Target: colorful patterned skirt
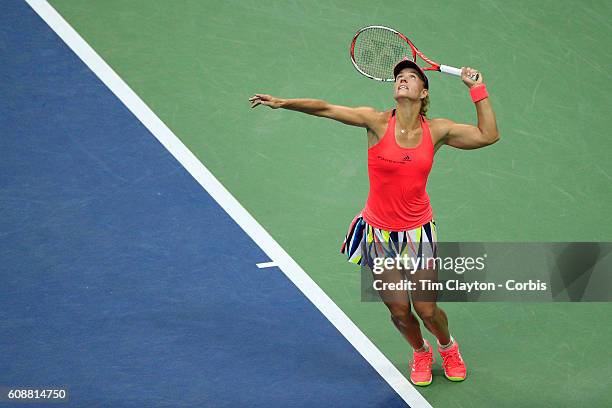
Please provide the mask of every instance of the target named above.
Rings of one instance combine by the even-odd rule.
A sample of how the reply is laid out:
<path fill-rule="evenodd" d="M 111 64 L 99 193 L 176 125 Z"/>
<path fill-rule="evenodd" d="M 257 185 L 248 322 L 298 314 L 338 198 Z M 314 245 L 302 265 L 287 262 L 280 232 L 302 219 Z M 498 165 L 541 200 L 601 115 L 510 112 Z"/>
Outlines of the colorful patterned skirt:
<path fill-rule="evenodd" d="M 346 255 L 349 262 L 364 266 L 372 267 L 375 258 L 391 258 L 407 256 L 420 260 L 419 269 L 425 268 L 426 258 L 435 258 L 437 254 L 437 237 L 435 220 L 413 229 L 398 232 L 379 229 L 368 224 L 359 213 L 353 220 L 350 225 L 340 252 Z"/>

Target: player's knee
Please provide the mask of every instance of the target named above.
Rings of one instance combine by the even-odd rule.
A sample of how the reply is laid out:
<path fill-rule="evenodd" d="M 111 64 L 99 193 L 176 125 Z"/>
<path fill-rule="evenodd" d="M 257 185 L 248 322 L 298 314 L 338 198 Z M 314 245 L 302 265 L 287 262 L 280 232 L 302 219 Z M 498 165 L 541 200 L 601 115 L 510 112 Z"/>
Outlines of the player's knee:
<path fill-rule="evenodd" d="M 407 317 L 407 316 L 411 314 L 410 306 L 409 305 L 399 304 L 389 304 L 388 307 L 391 314 L 392 318 L 403 319 Z"/>
<path fill-rule="evenodd" d="M 396 325 L 403 324 L 401 325 L 417 322 L 415 317 L 411 310 L 409 305 L 397 305 L 392 307 L 390 306 L 389 308 L 391 316 L 391 319 Z"/>
<path fill-rule="evenodd" d="M 431 320 L 435 317 L 436 313 L 437 306 L 435 304 L 433 305 L 427 304 L 429 305 L 421 305 L 417 306 L 415 303 L 415 310 L 417 314 L 423 321 L 427 321 Z"/>

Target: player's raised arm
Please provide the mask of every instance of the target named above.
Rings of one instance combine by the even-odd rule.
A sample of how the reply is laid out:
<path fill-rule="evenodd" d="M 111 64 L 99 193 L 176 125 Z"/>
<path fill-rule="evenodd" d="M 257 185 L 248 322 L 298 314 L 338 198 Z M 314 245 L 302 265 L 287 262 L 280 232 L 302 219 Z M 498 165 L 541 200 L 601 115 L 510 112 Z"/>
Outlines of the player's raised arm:
<path fill-rule="evenodd" d="M 456 148 L 463 149 L 474 149 L 490 145 L 498 141 L 500 137 L 494 111 L 489 99 L 482 75 L 470 67 L 462 69 L 462 80 L 470 89 L 470 93 L 475 104 L 476 108 L 478 122 L 477 126 L 466 124 L 459 124 L 447 119 L 436 119 L 432 120 L 432 124 L 442 131 L 444 143 Z M 472 79 L 478 74 L 478 80 Z"/>
<path fill-rule="evenodd" d="M 354 108 L 331 104 L 326 101 L 318 99 L 285 99 L 263 94 L 256 94 L 249 99 L 252 108 L 261 105 L 266 105 L 273 109 L 282 108 L 301 112 L 321 117 L 333 119 L 349 125 L 366 128 L 370 128 L 381 114 L 381 113 L 370 107 L 358 107 Z"/>

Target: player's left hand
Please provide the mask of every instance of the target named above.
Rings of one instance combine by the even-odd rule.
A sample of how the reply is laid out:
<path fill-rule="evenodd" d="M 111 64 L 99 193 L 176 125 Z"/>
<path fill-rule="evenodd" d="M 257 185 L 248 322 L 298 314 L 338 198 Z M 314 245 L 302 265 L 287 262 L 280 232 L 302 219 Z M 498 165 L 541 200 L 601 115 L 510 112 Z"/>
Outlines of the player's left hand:
<path fill-rule="evenodd" d="M 461 76 L 462 81 L 463 81 L 469 89 L 479 84 L 483 83 L 483 77 L 481 73 L 475 69 L 468 67 L 462 67 L 461 70 L 462 71 Z"/>

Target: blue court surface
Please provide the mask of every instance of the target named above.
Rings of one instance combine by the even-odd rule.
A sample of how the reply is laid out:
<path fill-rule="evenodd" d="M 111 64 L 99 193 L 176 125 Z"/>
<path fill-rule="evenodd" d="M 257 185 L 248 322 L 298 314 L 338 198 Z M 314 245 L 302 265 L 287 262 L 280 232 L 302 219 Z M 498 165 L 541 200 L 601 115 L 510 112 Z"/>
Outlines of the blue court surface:
<path fill-rule="evenodd" d="M 407 404 L 277 267 L 258 269 L 256 264 L 270 259 L 28 5 L 19 1 L 3 1 L 0 6 L 0 45 L 2 49 L 0 117 L 1 175 L 0 261 L 2 282 L 0 297 L 0 387 L 66 388 L 70 407 L 399 407 Z"/>

